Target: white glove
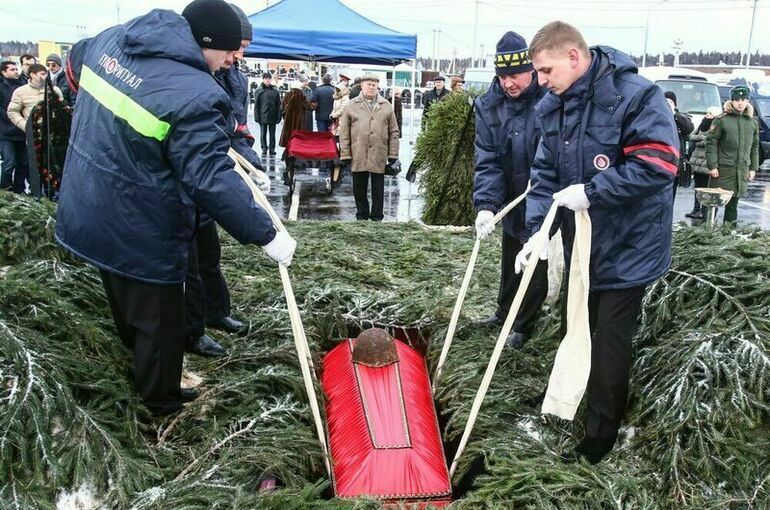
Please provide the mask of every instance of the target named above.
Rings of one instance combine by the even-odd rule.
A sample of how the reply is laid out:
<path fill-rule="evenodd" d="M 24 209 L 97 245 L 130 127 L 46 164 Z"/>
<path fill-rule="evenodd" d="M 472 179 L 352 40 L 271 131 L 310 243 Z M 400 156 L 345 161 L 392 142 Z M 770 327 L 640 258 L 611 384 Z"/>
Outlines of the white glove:
<path fill-rule="evenodd" d="M 283 230 L 277 232 L 276 235 L 272 241 L 262 247 L 268 256 L 280 264 L 282 264 L 288 267 L 291 263 L 297 244 L 295 240 L 289 235 L 287 231 Z"/>
<path fill-rule="evenodd" d="M 475 226 L 476 234 L 478 239 L 483 239 L 489 235 L 494 231 L 495 225 L 493 221 L 495 214 L 488 210 L 480 210 L 477 215 L 475 222 Z"/>
<path fill-rule="evenodd" d="M 549 246 L 550 244 L 546 233 L 537 232 L 536 234 L 532 235 L 528 241 L 523 245 L 521 251 L 517 254 L 514 265 L 515 274 L 521 273 L 524 267 L 528 265 L 530 256 L 536 239 L 546 236 L 545 245 L 539 256 L 540 260 L 548 260 L 549 254 Z"/>
<path fill-rule="evenodd" d="M 251 179 L 255 182 L 262 192 L 266 194 L 270 192 L 271 188 L 270 180 L 266 173 L 257 169 L 256 172 L 250 173 Z"/>
<path fill-rule="evenodd" d="M 585 193 L 585 184 L 574 184 L 554 194 L 553 198 L 556 203 L 573 211 L 578 212 L 585 211 L 590 207 L 590 203 Z"/>

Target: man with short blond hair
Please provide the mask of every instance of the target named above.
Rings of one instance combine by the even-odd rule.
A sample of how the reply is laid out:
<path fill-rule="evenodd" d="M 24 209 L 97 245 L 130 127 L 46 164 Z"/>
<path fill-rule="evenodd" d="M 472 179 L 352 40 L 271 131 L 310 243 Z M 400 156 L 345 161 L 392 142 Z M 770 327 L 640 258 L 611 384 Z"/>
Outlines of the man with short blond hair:
<path fill-rule="evenodd" d="M 544 26 L 531 41 L 530 54 L 540 84 L 551 90 L 536 107 L 541 137 L 531 174 L 533 187 L 526 200 L 526 224 L 531 236 L 517 257 L 517 265 L 527 265 L 535 236 L 549 236 L 541 228 L 546 214 L 554 202 L 564 208 L 560 213 L 560 225 L 564 241 L 565 260 L 569 265 L 575 232 L 574 212 L 588 211 L 592 226 L 588 307 L 591 336 L 591 371 L 586 390 L 588 408 L 585 437 L 568 458 L 582 457 L 593 463 L 599 462 L 614 446 L 625 410 L 632 357 L 631 340 L 635 333 L 646 286 L 666 273 L 671 263 L 672 209 L 671 190 L 679 159 L 678 138 L 674 121 L 661 89 L 638 74 L 636 66 L 628 56 L 610 47 L 598 46 L 587 49 L 580 33 L 571 25 L 557 21 Z"/>
<path fill-rule="evenodd" d="M 554 21 L 541 28 L 533 38 L 529 46 L 530 55 L 544 51 L 562 49 L 568 46 L 573 46 L 582 53 L 586 57 L 590 56 L 590 51 L 581 33 L 573 26 L 567 23 L 560 21 Z"/>

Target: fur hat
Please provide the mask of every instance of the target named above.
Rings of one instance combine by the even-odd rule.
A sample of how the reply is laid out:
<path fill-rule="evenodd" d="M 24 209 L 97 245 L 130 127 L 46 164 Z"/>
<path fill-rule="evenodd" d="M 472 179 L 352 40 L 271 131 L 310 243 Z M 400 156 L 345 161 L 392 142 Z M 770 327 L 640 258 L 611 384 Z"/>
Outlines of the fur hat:
<path fill-rule="evenodd" d="M 187 20 L 195 40 L 200 47 L 219 50 L 234 51 L 240 49 L 241 33 L 241 24 L 238 16 L 230 5 L 223 0 L 195 0 L 186 6 L 181 15 Z"/>
<path fill-rule="evenodd" d="M 495 74 L 498 76 L 516 74 L 533 70 L 533 66 L 529 56 L 527 43 L 523 37 L 512 31 L 507 31 L 498 42 L 496 46 L 495 65 Z"/>
<path fill-rule="evenodd" d="M 677 99 L 676 94 L 672 91 L 665 91 L 664 94 L 665 98 L 669 99 L 674 102 L 675 107 L 677 104 Z"/>

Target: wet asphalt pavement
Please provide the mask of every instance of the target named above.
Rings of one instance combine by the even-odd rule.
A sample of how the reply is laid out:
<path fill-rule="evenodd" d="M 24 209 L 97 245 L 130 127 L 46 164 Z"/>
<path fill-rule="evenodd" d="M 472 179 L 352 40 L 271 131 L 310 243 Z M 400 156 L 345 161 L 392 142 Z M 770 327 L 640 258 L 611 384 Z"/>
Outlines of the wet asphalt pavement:
<path fill-rule="evenodd" d="M 355 206 L 350 175 L 345 175 L 341 185 L 333 191 L 329 190 L 328 181 L 329 172 L 325 170 L 310 169 L 298 171 L 296 179 L 298 185 L 295 193 L 299 198 L 296 215 L 298 219 L 355 221 Z M 415 110 L 415 120 L 414 129 L 411 138 L 409 125 L 410 111 L 404 108 L 404 134 L 400 146 L 400 158 L 404 171 L 397 177 L 385 177 L 385 198 L 384 205 L 385 221 L 399 221 L 420 220 L 423 202 L 419 194 L 419 180 L 413 185 L 403 178 L 412 160 L 413 142 L 419 132 L 421 110 Z M 753 224 L 770 231 L 770 160 L 768 160 L 753 182 L 749 184 L 748 193 L 739 201 L 738 214 L 738 225 Z M 279 216 L 288 220 L 292 207 L 292 197 L 289 193 L 289 188 L 283 184 L 282 176 L 285 165 L 281 160 L 282 148 L 277 146 L 277 157 L 263 157 L 263 162 L 272 181 L 272 188 L 268 197 Z M 693 187 L 677 189 L 674 211 L 674 222 L 702 223 L 702 220 L 691 220 L 684 215 L 692 210 L 694 199 Z M 249 129 L 257 140 L 255 147 L 259 154 L 259 126 L 253 122 L 253 115 L 250 111 Z M 276 139 L 280 139 L 281 123 L 276 130 Z M 723 209 L 718 212 L 718 223 L 722 221 Z"/>

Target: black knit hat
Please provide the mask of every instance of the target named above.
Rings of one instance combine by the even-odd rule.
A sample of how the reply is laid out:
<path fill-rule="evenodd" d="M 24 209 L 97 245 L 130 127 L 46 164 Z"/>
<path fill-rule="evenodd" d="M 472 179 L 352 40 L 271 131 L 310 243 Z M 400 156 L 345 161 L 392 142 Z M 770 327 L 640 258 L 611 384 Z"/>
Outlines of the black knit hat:
<path fill-rule="evenodd" d="M 672 102 L 673 100 L 674 105 L 677 105 L 677 99 L 676 94 L 672 91 L 665 91 L 664 94 L 665 98 L 670 99 Z"/>
<path fill-rule="evenodd" d="M 229 4 L 223 0 L 196 0 L 186 6 L 182 14 L 189 24 L 193 35 L 198 45 L 203 48 L 233 51 L 240 49 L 241 33 L 241 25 L 238 16 Z"/>
<path fill-rule="evenodd" d="M 238 16 L 241 26 L 241 39 L 251 41 L 253 38 L 253 27 L 249 21 L 247 16 L 241 8 L 234 4 L 230 3 L 231 6 Z"/>
<path fill-rule="evenodd" d="M 498 42 L 496 47 L 495 66 L 495 72 L 497 76 L 515 74 L 533 70 L 533 66 L 528 53 L 528 45 L 524 38 L 512 31 L 507 31 Z"/>
<path fill-rule="evenodd" d="M 742 85 L 731 88 L 730 95 L 731 100 L 750 99 L 751 94 L 749 88 L 743 85 Z"/>

